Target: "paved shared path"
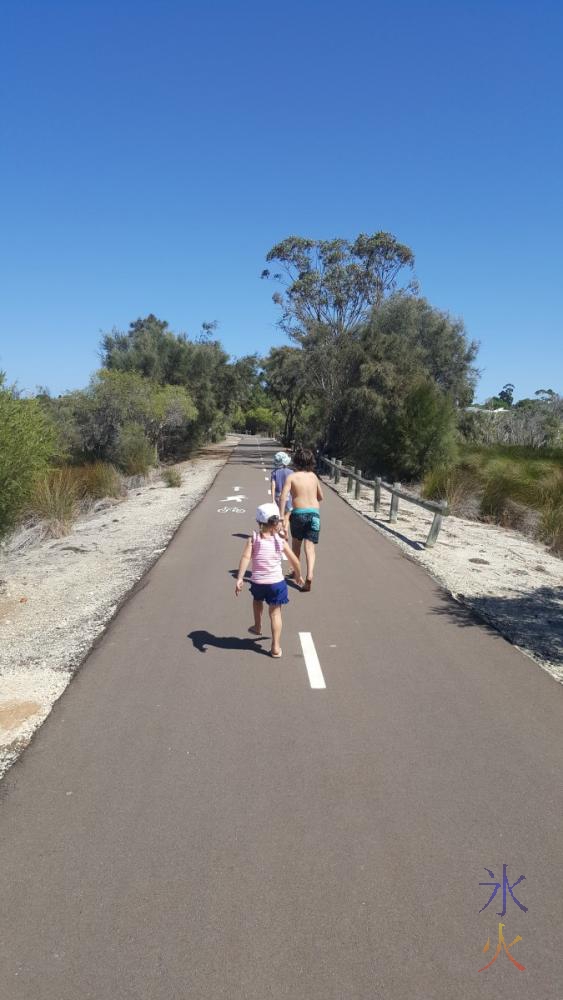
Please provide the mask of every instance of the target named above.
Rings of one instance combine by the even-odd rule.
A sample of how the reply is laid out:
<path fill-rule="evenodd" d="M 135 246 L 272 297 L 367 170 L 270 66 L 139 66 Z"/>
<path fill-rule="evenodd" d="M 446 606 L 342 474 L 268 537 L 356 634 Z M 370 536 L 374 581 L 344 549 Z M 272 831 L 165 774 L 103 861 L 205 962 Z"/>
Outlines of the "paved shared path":
<path fill-rule="evenodd" d="M 198 508 L 188 517 L 161 559 L 141 581 L 21 759 L 0 784 L 0 995 L 3 1000 L 469 1000 L 560 1000 L 563 995 L 563 928 L 561 776 L 563 772 L 563 690 L 520 652 L 454 605 L 422 570 L 327 489 L 314 589 L 307 595 L 293 589 L 284 617 L 281 661 L 265 655 L 270 643 L 248 637 L 252 603 L 247 591 L 236 601 L 233 576 L 258 503 L 266 501 L 273 443 L 249 437 L 240 444 Z M 477 971 L 495 958 L 501 923 L 505 946 L 488 970 Z"/>

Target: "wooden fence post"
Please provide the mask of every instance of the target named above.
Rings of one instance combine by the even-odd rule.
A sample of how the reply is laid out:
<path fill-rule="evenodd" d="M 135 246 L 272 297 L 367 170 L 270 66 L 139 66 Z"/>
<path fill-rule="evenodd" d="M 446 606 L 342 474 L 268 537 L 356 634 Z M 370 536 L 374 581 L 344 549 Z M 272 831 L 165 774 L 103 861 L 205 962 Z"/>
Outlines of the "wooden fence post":
<path fill-rule="evenodd" d="M 357 477 L 355 487 L 355 499 L 359 501 L 360 497 L 361 484 L 360 480 L 362 473 L 360 469 L 356 469 Z"/>
<path fill-rule="evenodd" d="M 435 513 L 425 545 L 425 547 L 432 547 L 435 543 L 442 525 L 443 517 L 448 511 L 448 505 L 446 500 L 440 501 L 443 511 Z"/>
<path fill-rule="evenodd" d="M 339 483 L 341 478 L 341 474 L 342 460 L 337 460 L 336 463 L 337 467 L 335 470 L 335 486 Z"/>
<path fill-rule="evenodd" d="M 391 498 L 389 519 L 390 523 L 396 522 L 398 517 L 399 497 L 393 491 Z M 393 490 L 400 489 L 400 483 L 396 481 L 393 485 Z"/>
<path fill-rule="evenodd" d="M 348 493 L 352 492 L 353 484 L 353 477 L 351 471 L 348 475 L 347 482 L 347 493 Z"/>
<path fill-rule="evenodd" d="M 374 490 L 373 509 L 374 511 L 378 511 L 380 505 L 381 499 L 381 477 L 376 477 L 375 480 Z"/>

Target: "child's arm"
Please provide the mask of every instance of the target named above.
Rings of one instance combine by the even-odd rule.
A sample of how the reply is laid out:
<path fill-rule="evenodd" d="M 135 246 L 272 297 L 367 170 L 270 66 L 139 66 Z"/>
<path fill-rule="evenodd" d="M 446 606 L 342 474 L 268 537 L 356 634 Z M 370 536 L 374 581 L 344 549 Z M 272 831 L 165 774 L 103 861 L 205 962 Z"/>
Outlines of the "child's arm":
<path fill-rule="evenodd" d="M 275 503 L 275 488 L 276 484 L 272 473 L 271 484 L 271 494 L 272 502 Z"/>
<path fill-rule="evenodd" d="M 300 562 L 286 541 L 284 544 L 283 551 L 295 571 L 295 581 L 298 586 L 302 586 L 304 584 L 304 580 L 301 574 Z"/>
<path fill-rule="evenodd" d="M 244 575 L 248 567 L 252 554 L 252 540 L 250 537 L 245 544 L 239 565 L 235 589 L 235 595 L 237 598 L 243 588 L 244 582 Z"/>
<path fill-rule="evenodd" d="M 322 501 L 324 500 L 324 497 L 320 482 L 317 477 L 317 500 L 321 502 Z"/>

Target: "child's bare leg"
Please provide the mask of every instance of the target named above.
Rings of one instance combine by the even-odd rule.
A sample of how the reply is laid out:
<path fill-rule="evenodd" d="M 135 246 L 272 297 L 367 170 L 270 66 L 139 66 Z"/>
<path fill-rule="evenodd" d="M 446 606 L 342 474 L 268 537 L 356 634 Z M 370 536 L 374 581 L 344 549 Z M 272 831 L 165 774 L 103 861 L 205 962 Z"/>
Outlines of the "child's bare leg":
<path fill-rule="evenodd" d="M 282 628 L 282 622 L 281 605 L 276 605 L 274 606 L 269 606 L 269 610 L 272 636 L 272 640 L 271 651 L 273 655 L 277 655 L 281 653 L 280 643 Z"/>
<path fill-rule="evenodd" d="M 292 537 L 291 543 L 292 551 L 296 556 L 298 560 L 300 560 L 301 552 L 301 547 L 302 543 L 301 540 L 296 539 Z M 289 577 L 293 578 L 297 577 L 295 571 L 292 571 Z"/>
<path fill-rule="evenodd" d="M 308 580 L 312 580 L 313 576 L 316 557 L 316 549 L 314 543 L 309 540 L 305 540 L 304 544 L 305 548 L 306 566 L 307 564 L 306 579 Z"/>
<path fill-rule="evenodd" d="M 263 601 L 258 601 L 253 598 L 253 610 L 254 622 L 253 631 L 257 634 L 261 634 L 261 625 L 263 609 Z"/>

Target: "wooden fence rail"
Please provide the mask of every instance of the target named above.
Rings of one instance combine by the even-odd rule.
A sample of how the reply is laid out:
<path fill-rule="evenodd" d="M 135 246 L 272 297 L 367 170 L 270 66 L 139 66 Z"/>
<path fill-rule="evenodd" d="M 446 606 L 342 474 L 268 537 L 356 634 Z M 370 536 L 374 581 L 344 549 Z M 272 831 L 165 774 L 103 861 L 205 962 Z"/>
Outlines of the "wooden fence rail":
<path fill-rule="evenodd" d="M 355 500 L 360 498 L 360 490 L 362 485 L 373 490 L 373 510 L 377 512 L 381 502 L 381 489 L 391 493 L 390 512 L 389 520 L 392 524 L 398 519 L 399 499 L 411 503 L 433 513 L 434 517 L 424 547 L 432 547 L 436 541 L 442 524 L 443 518 L 449 514 L 447 501 L 432 501 L 420 499 L 402 489 L 400 483 L 389 484 L 380 477 L 370 480 L 363 477 L 360 469 L 344 467 L 342 461 L 321 456 L 319 461 L 328 468 L 329 475 L 338 484 L 343 475 L 347 477 L 347 493 L 351 493 L 354 487 Z"/>

